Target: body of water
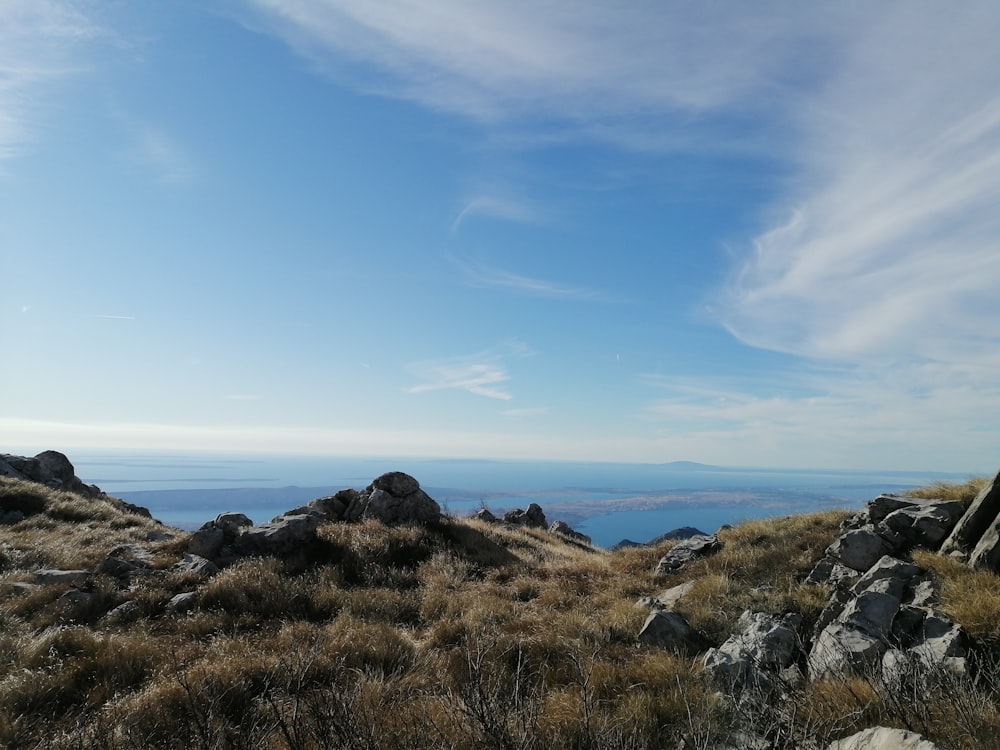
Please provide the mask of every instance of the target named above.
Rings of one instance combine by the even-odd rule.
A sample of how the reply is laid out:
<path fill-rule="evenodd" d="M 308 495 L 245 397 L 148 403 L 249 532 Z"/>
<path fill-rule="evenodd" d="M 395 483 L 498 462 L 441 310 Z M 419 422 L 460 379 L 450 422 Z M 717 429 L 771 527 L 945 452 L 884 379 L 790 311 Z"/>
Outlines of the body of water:
<path fill-rule="evenodd" d="M 550 520 L 561 519 L 592 537 L 597 545 L 607 546 L 626 538 L 642 542 L 677 527 L 692 526 L 710 532 L 725 523 L 836 507 L 855 508 L 882 492 L 899 492 L 935 481 L 964 481 L 969 475 L 928 472 L 792 470 L 715 467 L 689 463 L 655 464 L 372 458 L 145 453 L 72 455 L 78 476 L 111 494 L 149 508 L 155 517 L 170 525 L 193 528 L 223 511 L 242 511 L 259 523 L 314 498 L 348 487 L 361 489 L 385 471 L 403 471 L 417 478 L 424 490 L 453 515 L 468 515 L 485 506 L 496 513 L 538 502 Z"/>

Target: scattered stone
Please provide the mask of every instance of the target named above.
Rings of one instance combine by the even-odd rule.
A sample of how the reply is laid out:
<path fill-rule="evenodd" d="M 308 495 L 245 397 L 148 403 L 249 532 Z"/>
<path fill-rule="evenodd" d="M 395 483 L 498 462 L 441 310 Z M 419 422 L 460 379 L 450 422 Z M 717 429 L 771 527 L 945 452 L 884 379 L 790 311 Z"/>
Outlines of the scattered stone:
<path fill-rule="evenodd" d="M 675 573 L 693 560 L 713 554 L 723 548 L 716 535 L 700 535 L 688 539 L 677 544 L 660 560 L 654 572 L 658 575 L 663 575 Z"/>
<path fill-rule="evenodd" d="M 86 582 L 90 575 L 90 571 L 84 570 L 39 569 L 34 572 L 34 579 L 35 583 L 43 585 L 54 584 L 65 584 L 73 586 L 79 586 Z"/>
<path fill-rule="evenodd" d="M 486 508 L 481 508 L 471 517 L 473 518 L 486 523 L 495 523 L 500 520 L 490 511 Z"/>
<path fill-rule="evenodd" d="M 414 477 L 402 472 L 395 471 L 383 474 L 374 480 L 371 485 L 371 488 L 385 491 L 394 497 L 401 498 L 406 497 L 415 493 L 420 490 L 420 485 Z"/>
<path fill-rule="evenodd" d="M 695 585 L 697 581 L 693 580 L 672 587 L 666 590 L 655 597 L 666 609 L 672 609 Z"/>
<path fill-rule="evenodd" d="M 253 522 L 249 517 L 242 513 L 234 512 L 225 512 L 218 515 L 209 523 L 212 527 L 220 529 L 228 536 L 232 536 L 238 534 L 241 529 L 254 526 Z"/>
<path fill-rule="evenodd" d="M 672 611 L 660 610 L 651 613 L 645 622 L 638 636 L 639 643 L 663 648 L 679 654 L 692 655 L 704 650 L 710 645 L 704 637 L 692 628 L 680 614 Z"/>
<path fill-rule="evenodd" d="M 190 611 L 195 607 L 197 600 L 197 596 L 196 592 L 184 592 L 173 596 L 166 605 L 167 610 L 176 613 L 182 613 Z"/>
<path fill-rule="evenodd" d="M 139 618 L 141 614 L 141 608 L 137 601 L 128 600 L 114 608 L 105 615 L 104 619 L 108 622 L 114 624 L 123 624 L 132 622 Z"/>
<path fill-rule="evenodd" d="M 181 560 L 174 564 L 171 568 L 172 572 L 187 573 L 191 573 L 205 577 L 209 577 L 214 575 L 219 572 L 218 566 L 210 560 L 194 554 L 188 553 L 183 556 Z"/>

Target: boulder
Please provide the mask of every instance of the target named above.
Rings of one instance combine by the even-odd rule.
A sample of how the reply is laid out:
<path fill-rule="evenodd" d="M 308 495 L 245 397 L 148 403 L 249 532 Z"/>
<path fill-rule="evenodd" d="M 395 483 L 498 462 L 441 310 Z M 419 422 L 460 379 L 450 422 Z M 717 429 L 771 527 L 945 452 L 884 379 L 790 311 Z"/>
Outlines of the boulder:
<path fill-rule="evenodd" d="M 311 542 L 315 540 L 318 521 L 316 517 L 311 515 L 299 515 L 287 516 L 283 515 L 275 518 L 269 523 L 263 524 L 246 529 L 232 541 L 233 553 L 238 556 L 274 555 L 279 556 L 295 553 Z"/>
<path fill-rule="evenodd" d="M 718 648 L 709 649 L 703 660 L 704 669 L 717 681 L 738 689 L 750 685 L 767 690 L 773 688 L 777 683 L 775 677 L 780 671 L 792 665 L 800 652 L 798 630 L 801 625 L 801 615 L 791 614 L 783 617 L 747 610 L 741 616 L 738 623 L 740 630 Z"/>
<path fill-rule="evenodd" d="M 919 569 L 910 563 L 883 555 L 858 581 L 850 591 L 837 591 L 818 620 L 818 634 L 810 651 L 808 660 L 810 675 L 815 678 L 831 673 L 854 670 L 875 664 L 885 652 L 895 617 L 899 610 L 908 586 L 919 573 Z"/>
<path fill-rule="evenodd" d="M 830 744 L 826 750 L 945 750 L 939 746 L 925 739 L 920 735 L 906 730 L 884 727 L 872 727 Z"/>
<path fill-rule="evenodd" d="M 418 487 L 413 491 L 403 495 L 396 495 L 389 491 L 378 488 L 373 489 L 369 494 L 366 506 L 362 513 L 362 518 L 374 518 L 388 525 L 407 524 L 428 524 L 438 522 L 441 517 L 440 505 Z M 397 487 L 409 487 L 400 480 L 395 480 L 397 484 L 391 485 Z"/>
<path fill-rule="evenodd" d="M 899 545 L 898 541 L 891 536 L 881 533 L 871 524 L 858 529 L 849 531 L 838 538 L 826 551 L 826 555 L 840 562 L 847 567 L 857 571 L 866 571 L 883 556 L 895 552 Z"/>
<path fill-rule="evenodd" d="M 344 489 L 331 496 L 317 498 L 310 501 L 307 506 L 332 521 L 340 521 L 344 519 L 345 514 L 351 503 L 356 501 L 359 496 L 358 491 L 353 489 Z"/>
<path fill-rule="evenodd" d="M 664 575 L 676 572 L 692 561 L 718 552 L 722 547 L 716 535 L 702 535 L 692 537 L 677 544 L 665 555 L 661 559 L 653 572 L 658 575 Z"/>
<path fill-rule="evenodd" d="M 374 480 L 369 489 L 372 490 L 376 489 L 384 491 L 395 497 L 402 498 L 413 494 L 420 490 L 420 485 L 414 477 L 402 472 L 395 471 L 383 474 Z"/>
<path fill-rule="evenodd" d="M 1000 516 L 985 530 L 969 556 L 968 561 L 971 566 L 985 568 L 1000 573 Z"/>
<path fill-rule="evenodd" d="M 1000 473 L 988 485 L 983 488 L 957 523 L 941 547 L 941 554 L 963 553 L 967 554 L 978 545 L 983 535 L 996 521 L 1000 513 Z"/>
<path fill-rule="evenodd" d="M 508 523 L 531 528 L 538 528 L 542 529 L 547 528 L 548 524 L 544 514 L 540 506 L 535 503 L 531 503 L 527 510 L 519 509 L 513 510 L 505 514 L 503 520 Z"/>
<path fill-rule="evenodd" d="M 196 592 L 184 592 L 176 595 L 171 598 L 166 605 L 168 611 L 176 613 L 182 613 L 190 611 L 196 606 L 197 600 L 197 596 Z"/>
<path fill-rule="evenodd" d="M 242 513 L 234 512 L 225 512 L 216 516 L 208 525 L 222 530 L 225 535 L 230 536 L 234 536 L 240 532 L 243 528 L 252 527 L 254 523 L 249 517 Z"/>
<path fill-rule="evenodd" d="M 550 532 L 589 546 L 592 542 L 591 537 L 576 531 L 563 521 L 555 521 L 549 528 Z"/>
<path fill-rule="evenodd" d="M 226 541 L 226 535 L 223 529 L 216 527 L 210 522 L 189 537 L 187 541 L 187 552 L 208 559 L 216 559 Z"/>
<path fill-rule="evenodd" d="M 480 508 L 472 517 L 480 521 L 487 523 L 495 523 L 500 520 L 490 511 L 486 508 Z"/>
<path fill-rule="evenodd" d="M 962 515 L 964 510 L 961 501 L 926 501 L 919 504 L 904 507 L 891 512 L 882 521 L 885 527 L 901 535 L 909 546 L 922 546 L 933 549 L 937 549 L 954 527 Z"/>
<path fill-rule="evenodd" d="M 693 655 L 706 649 L 709 645 L 705 638 L 691 627 L 681 615 L 672 611 L 658 610 L 651 613 L 646 620 L 638 636 L 639 643 L 663 648 L 679 654 Z"/>
<path fill-rule="evenodd" d="M 192 573 L 200 576 L 209 577 L 219 572 L 218 566 L 210 560 L 195 554 L 188 553 L 183 556 L 181 560 L 171 566 L 171 571 L 181 573 Z"/>
<path fill-rule="evenodd" d="M 73 586 L 83 585 L 90 576 L 90 571 L 77 569 L 71 570 L 47 569 L 39 569 L 34 572 L 34 583 L 45 585 L 52 584 L 65 584 Z"/>

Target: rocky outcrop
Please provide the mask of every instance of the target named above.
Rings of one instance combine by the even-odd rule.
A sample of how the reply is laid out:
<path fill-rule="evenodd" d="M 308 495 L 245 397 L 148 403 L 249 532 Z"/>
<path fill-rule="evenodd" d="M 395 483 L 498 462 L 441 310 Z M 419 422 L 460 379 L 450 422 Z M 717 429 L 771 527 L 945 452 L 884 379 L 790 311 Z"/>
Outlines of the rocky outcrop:
<path fill-rule="evenodd" d="M 941 547 L 942 554 L 966 555 L 978 546 L 984 535 L 989 530 L 996 527 L 997 521 L 1000 516 L 1000 472 L 994 479 L 980 491 Z"/>
<path fill-rule="evenodd" d="M 503 518 L 504 522 L 523 527 L 544 529 L 548 527 L 548 523 L 544 514 L 540 506 L 535 503 L 531 503 L 526 510 L 520 509 L 516 509 L 505 514 Z"/>
<path fill-rule="evenodd" d="M 713 554 L 719 551 L 722 546 L 716 535 L 699 535 L 680 542 L 661 558 L 654 571 L 656 575 L 667 575 L 678 571 L 693 560 Z"/>
<path fill-rule="evenodd" d="M 694 527 L 681 527 L 659 535 L 646 542 L 636 542 L 629 539 L 624 539 L 608 548 L 611 551 L 617 551 L 621 549 L 639 547 L 654 547 L 669 541 L 683 540 L 696 536 L 707 536 L 706 532 L 704 532 Z"/>
<path fill-rule="evenodd" d="M 333 495 L 314 499 L 305 506 L 286 512 L 284 516 L 303 515 L 314 515 L 322 522 L 354 522 L 365 519 L 375 519 L 390 525 L 407 524 L 429 524 L 438 522 L 441 518 L 440 505 L 424 492 L 415 478 L 402 472 L 389 472 L 378 477 L 363 491 L 348 489 L 342 490 Z"/>
<path fill-rule="evenodd" d="M 738 625 L 741 631 L 732 636 L 719 647 L 709 649 L 703 659 L 704 669 L 716 682 L 738 692 L 749 686 L 763 693 L 771 692 L 789 676 L 781 674 L 794 665 L 801 651 L 799 632 L 802 616 L 795 614 L 780 616 L 747 610 L 741 615 Z"/>
<path fill-rule="evenodd" d="M 123 511 L 151 518 L 151 514 L 146 508 L 109 496 L 94 484 L 86 484 L 76 475 L 74 466 L 65 455 L 57 451 L 48 450 L 31 457 L 18 456 L 10 454 L 0 454 L 0 476 L 38 483 L 52 489 L 69 492 L 89 498 L 101 498 Z M 0 506 L 0 522 L 13 523 L 32 513 L 41 512 L 42 508 L 36 501 L 27 505 L 15 507 Z"/>
<path fill-rule="evenodd" d="M 0 454 L 0 475 L 36 482 L 54 489 L 68 491 L 90 497 L 99 497 L 103 492 L 94 485 L 87 485 L 76 476 L 74 466 L 64 454 L 50 450 L 39 453 L 33 457 L 26 457 L 9 454 Z"/>

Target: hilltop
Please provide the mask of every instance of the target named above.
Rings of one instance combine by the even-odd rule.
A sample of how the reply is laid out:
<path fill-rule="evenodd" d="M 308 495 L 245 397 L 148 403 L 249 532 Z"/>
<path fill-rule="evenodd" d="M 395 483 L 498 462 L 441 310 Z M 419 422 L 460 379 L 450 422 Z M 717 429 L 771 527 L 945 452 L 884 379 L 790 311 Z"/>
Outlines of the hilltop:
<path fill-rule="evenodd" d="M 0 744 L 13 748 L 512 748 L 807 747 L 822 749 L 861 730 L 882 726 L 909 729 L 950 750 L 990 746 L 1000 726 L 1000 580 L 982 543 L 988 482 L 936 487 L 909 497 L 876 497 L 862 513 L 830 512 L 751 522 L 706 535 L 611 551 L 594 548 L 566 527 L 549 526 L 538 506 L 500 518 L 449 518 L 407 474 L 384 473 L 363 491 L 341 490 L 261 524 L 238 514 L 222 514 L 193 533 L 173 529 L 75 477 L 68 459 L 48 452 L 36 458 L 0 456 L 0 565 Z"/>

